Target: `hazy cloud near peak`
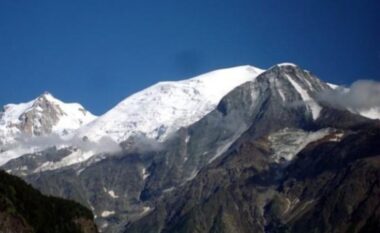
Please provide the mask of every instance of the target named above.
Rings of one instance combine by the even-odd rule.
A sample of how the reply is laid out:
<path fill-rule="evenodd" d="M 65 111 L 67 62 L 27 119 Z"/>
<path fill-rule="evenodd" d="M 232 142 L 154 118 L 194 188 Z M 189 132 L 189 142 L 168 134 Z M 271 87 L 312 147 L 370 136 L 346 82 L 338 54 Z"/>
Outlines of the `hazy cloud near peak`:
<path fill-rule="evenodd" d="M 332 91 L 327 91 L 320 93 L 319 98 L 320 100 L 325 101 L 329 103 L 335 107 L 342 108 L 347 108 L 356 111 L 360 111 L 369 110 L 375 108 L 380 108 L 380 82 L 375 81 L 371 80 L 358 80 L 352 84 L 349 88 L 340 87 Z"/>
<path fill-rule="evenodd" d="M 60 147 L 70 147 L 72 146 L 84 151 L 92 151 L 95 153 L 116 153 L 122 150 L 119 144 L 114 141 L 109 137 L 103 137 L 99 139 L 99 140 L 95 142 L 82 140 L 82 138 L 75 137 L 68 139 L 64 139 L 57 134 L 53 133 L 52 134 L 39 136 L 37 137 L 32 137 L 29 135 L 22 134 L 18 135 L 17 140 L 14 144 L 8 145 L 6 149 L 10 149 L 21 146 L 25 148 L 37 148 L 40 150 L 55 146 Z"/>

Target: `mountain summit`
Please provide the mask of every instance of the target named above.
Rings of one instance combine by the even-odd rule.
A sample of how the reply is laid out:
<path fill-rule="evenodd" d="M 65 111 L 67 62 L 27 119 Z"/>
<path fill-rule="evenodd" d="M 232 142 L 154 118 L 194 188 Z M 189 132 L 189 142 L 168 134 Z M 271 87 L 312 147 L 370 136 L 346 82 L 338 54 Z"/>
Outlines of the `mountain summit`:
<path fill-rule="evenodd" d="M 95 141 L 104 136 L 108 136 L 119 143 L 127 140 L 130 136 L 141 135 L 150 139 L 161 141 L 165 140 L 167 136 L 179 129 L 194 123 L 213 110 L 219 102 L 225 95 L 236 87 L 248 81 L 252 81 L 259 75 L 265 71 L 252 66 L 240 66 L 231 68 L 213 71 L 187 80 L 166 82 L 160 82 L 135 94 L 125 99 L 92 123 L 82 128 L 79 134 Z"/>
<path fill-rule="evenodd" d="M 55 98 L 50 92 L 45 92 L 35 99 L 26 103 L 14 104 L 8 104 L 3 107 L 4 110 L 1 114 L 0 122 L 1 130 L 16 133 L 25 133 L 25 134 L 38 136 L 53 133 L 63 134 L 68 131 L 76 129 L 89 122 L 95 119 L 96 117 L 85 109 L 83 106 L 77 103 L 65 103 Z"/>
<path fill-rule="evenodd" d="M 45 92 L 29 102 L 16 104 L 8 104 L 3 107 L 3 111 L 0 114 L 0 152 L 7 151 L 20 141 L 26 138 L 43 136 L 53 134 L 64 136 L 84 125 L 92 121 L 97 117 L 88 111 L 81 105 L 77 103 L 65 103 L 56 98 L 48 92 Z M 2 154 L 0 160 L 3 161 L 5 157 L 12 157 L 12 155 L 6 156 Z"/>

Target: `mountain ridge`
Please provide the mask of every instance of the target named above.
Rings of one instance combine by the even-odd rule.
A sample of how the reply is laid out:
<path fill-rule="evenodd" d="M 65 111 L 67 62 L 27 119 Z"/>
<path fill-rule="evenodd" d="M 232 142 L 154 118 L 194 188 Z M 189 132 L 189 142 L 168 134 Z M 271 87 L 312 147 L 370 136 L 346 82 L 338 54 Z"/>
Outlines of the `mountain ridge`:
<path fill-rule="evenodd" d="M 197 188 L 207 190 L 215 186 L 205 187 L 199 180 L 208 180 L 210 166 L 222 172 L 220 176 L 223 182 L 236 179 L 234 175 L 248 169 L 248 175 L 252 175 L 255 170 L 264 171 L 272 166 L 269 172 L 258 175 L 255 179 L 259 181 L 268 179 L 268 174 L 274 177 L 270 181 L 282 174 L 283 169 L 298 161 L 298 155 L 309 146 L 324 140 L 339 141 L 356 130 L 367 130 L 377 122 L 353 113 L 347 109 L 337 108 L 332 104 L 317 97 L 326 91 L 333 91 L 333 85 L 324 82 L 311 73 L 294 64 L 281 64 L 274 66 L 260 74 L 251 81 L 243 82 L 253 76 L 244 76 L 240 84 L 231 90 L 202 117 L 189 125 L 185 124 L 177 129 L 166 138 L 156 138 L 150 139 L 144 135 L 134 135 L 117 145 L 121 148 L 116 152 L 92 152 L 93 146 L 107 148 L 109 141 L 101 145 L 82 135 L 75 137 L 72 146 L 52 147 L 37 153 L 28 154 L 13 160 L 2 166 L 10 173 L 20 176 L 44 193 L 73 199 L 91 208 L 96 216 L 96 221 L 101 230 L 107 232 L 123 232 L 124 228 L 130 226 L 151 213 L 156 213 L 157 204 L 164 198 L 190 184 L 201 185 Z M 259 152 L 236 158 L 250 159 L 238 166 L 225 170 L 225 164 L 219 161 L 230 160 L 245 147 Z M 265 153 L 260 152 L 260 147 L 252 147 L 248 142 L 257 142 L 271 145 L 263 148 Z M 249 67 L 238 67 L 245 74 L 250 74 Z M 168 82 L 152 86 L 159 89 Z M 190 192 L 197 192 L 195 188 L 190 186 Z M 128 114 L 120 114 L 121 118 L 127 118 Z M 178 201 L 185 192 L 179 192 Z M 275 220 L 271 224 L 283 224 Z M 215 224 L 216 229 L 220 229 L 221 225 Z M 91 153 L 87 154 L 86 147 Z M 319 108 L 315 112 L 316 104 Z M 220 221 L 219 217 L 214 221 Z M 145 116 L 147 111 L 143 110 Z"/>
<path fill-rule="evenodd" d="M 93 121 L 96 117 L 88 111 L 81 105 L 77 103 L 65 103 L 57 99 L 49 92 L 45 92 L 29 102 L 17 104 L 8 104 L 4 106 L 4 110 L 0 114 L 0 164 L 3 164 L 13 158 L 19 157 L 23 154 L 33 152 L 37 152 L 46 148 L 40 142 L 40 145 L 29 145 L 25 147 L 21 144 L 26 144 L 26 141 L 41 137 L 48 137 L 53 134 L 63 139 L 75 130 L 79 128 L 83 125 Z"/>
<path fill-rule="evenodd" d="M 252 81 L 265 70 L 246 65 L 235 67 L 216 70 L 188 79 L 177 81 L 170 81 L 160 82 L 149 87 L 126 98 L 95 121 L 83 128 L 84 133 L 80 132 L 80 136 L 86 136 L 91 140 L 95 140 L 102 136 L 96 134 L 102 133 L 109 136 L 118 143 L 122 142 L 135 133 L 143 133 L 147 138 L 156 139 L 162 141 L 173 131 L 186 126 L 196 121 L 215 108 L 221 98 L 234 88 L 243 83 L 248 81 Z M 121 114 L 129 116 L 120 119 Z"/>

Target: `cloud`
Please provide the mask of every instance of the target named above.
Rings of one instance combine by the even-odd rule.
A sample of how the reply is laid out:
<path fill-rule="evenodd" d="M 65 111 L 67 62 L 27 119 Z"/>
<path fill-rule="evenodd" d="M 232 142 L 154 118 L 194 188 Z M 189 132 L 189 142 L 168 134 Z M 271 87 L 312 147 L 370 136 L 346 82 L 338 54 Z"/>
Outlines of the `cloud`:
<path fill-rule="evenodd" d="M 75 137 L 67 139 L 63 138 L 57 134 L 52 133 L 52 134 L 35 137 L 31 137 L 30 135 L 22 134 L 19 135 L 16 140 L 16 143 L 8 145 L 6 149 L 10 149 L 21 146 L 24 148 L 28 148 L 33 149 L 42 150 L 47 148 L 56 146 L 57 148 L 70 147 L 74 147 L 79 149 L 83 151 L 91 151 L 95 153 L 116 153 L 121 151 L 121 148 L 118 143 L 113 140 L 109 137 L 104 137 L 100 138 L 97 142 L 93 142 L 88 140 L 84 140 L 81 138 Z"/>
<path fill-rule="evenodd" d="M 319 94 L 319 99 L 328 103 L 335 107 L 339 108 L 348 109 L 355 111 L 364 111 L 376 108 L 380 110 L 380 82 L 373 81 L 369 80 L 360 80 L 355 82 L 348 88 L 344 88 L 340 87 L 334 90 L 330 91 L 326 91 Z"/>
<path fill-rule="evenodd" d="M 121 149 L 120 145 L 111 138 L 109 137 L 104 136 L 99 139 L 99 140 L 95 142 L 81 139 L 75 137 L 69 141 L 69 145 L 71 145 L 82 150 L 87 151 L 92 151 L 96 153 L 116 153 L 121 151 Z"/>
<path fill-rule="evenodd" d="M 124 150 L 126 150 L 130 152 L 142 153 L 156 151 L 160 151 L 165 148 L 164 147 L 163 143 L 160 142 L 154 139 L 149 138 L 142 134 L 135 134 L 129 138 L 125 141 L 121 143 L 121 147 L 122 146 Z M 169 135 L 167 138 L 171 137 Z"/>

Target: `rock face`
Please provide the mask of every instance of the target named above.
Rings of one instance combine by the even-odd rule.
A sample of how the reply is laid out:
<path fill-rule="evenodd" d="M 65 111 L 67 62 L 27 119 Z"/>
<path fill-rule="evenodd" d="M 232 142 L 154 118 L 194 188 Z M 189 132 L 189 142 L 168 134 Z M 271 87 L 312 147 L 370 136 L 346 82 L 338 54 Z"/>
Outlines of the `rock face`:
<path fill-rule="evenodd" d="M 155 210 L 138 221 L 127 225 L 124 232 L 242 232 L 377 232 L 380 228 L 380 151 L 377 145 L 380 139 L 380 125 L 374 123 L 369 128 L 332 131 L 324 137 L 309 144 L 290 162 L 276 162 L 274 151 L 279 146 L 265 136 L 257 139 L 245 137 L 244 141 L 201 171 L 195 178 L 158 202 Z M 292 132 L 288 130 L 288 138 L 294 136 Z M 289 141 L 284 141 L 285 147 Z"/>
<path fill-rule="evenodd" d="M 64 133 L 65 129 L 67 131 L 78 128 L 83 125 L 95 119 L 95 116 L 86 110 L 79 104 L 74 103 L 70 104 L 66 104 L 55 98 L 50 93 L 46 92 L 35 99 L 27 103 L 15 104 L 9 104 L 4 106 L 4 110 L 1 115 L 1 130 L 6 132 L 2 132 L 3 134 L 8 133 L 22 133 L 36 136 L 54 133 Z M 13 135 L 4 135 L 9 138 Z"/>
<path fill-rule="evenodd" d="M 339 109 L 317 98 L 322 91 L 332 91 L 331 86 L 323 82 L 310 73 L 293 64 L 280 64 L 272 67 L 254 78 L 235 87 L 208 111 L 189 124 L 176 124 L 168 138 L 166 134 L 167 127 L 163 128 L 165 140 L 144 134 L 134 134 L 120 141 L 121 150 L 115 153 L 98 153 L 87 156 L 70 147 L 54 147 L 35 153 L 28 153 L 1 166 L 6 170 L 21 177 L 44 193 L 76 200 L 92 209 L 99 227 L 104 232 L 294 232 L 306 232 L 302 220 L 311 221 L 316 232 L 343 232 L 357 220 L 358 226 L 353 231 L 377 229 L 376 210 L 365 207 L 362 211 L 368 211 L 360 217 L 354 214 L 361 202 L 367 197 L 374 197 L 367 187 L 376 184 L 378 176 L 378 168 L 369 165 L 357 166 L 357 173 L 343 176 L 349 180 L 338 179 L 354 162 L 375 161 L 377 152 L 374 143 L 378 138 L 378 121 L 371 120 L 343 109 Z M 341 218 L 331 206 L 327 207 L 322 201 L 336 195 L 338 199 L 356 182 L 350 183 L 357 179 L 364 182 L 364 176 L 359 174 L 368 170 L 375 177 L 362 193 L 357 195 L 358 203 L 350 207 L 341 207 L 333 199 L 326 201 L 340 208 L 352 209 L 344 215 L 344 220 L 338 227 L 334 218 Z M 74 155 L 81 158 L 79 162 L 56 166 Z M 121 132 L 123 128 L 117 127 L 110 134 L 125 135 L 131 132 Z M 97 120 L 80 129 L 80 136 L 84 129 L 93 127 L 101 122 Z M 355 140 L 361 141 L 356 154 L 352 152 Z M 319 215 L 318 208 L 325 208 L 326 215 Z M 92 140 L 91 136 L 77 139 L 86 142 Z M 334 166 L 326 169 L 330 160 Z M 312 222 L 314 214 L 320 219 Z M 121 122 L 129 122 L 119 115 Z M 341 193 L 333 194 L 340 189 Z M 101 130 L 97 133 L 109 132 Z M 173 91 L 169 88 L 167 94 Z M 150 113 L 144 109 L 146 115 Z M 335 186 L 328 185 L 335 182 Z"/>
<path fill-rule="evenodd" d="M 38 191 L 34 189 L 19 178 L 9 175 L 0 170 L 0 231 L 10 233 L 32 233 L 36 232 L 67 233 L 94 233 L 98 232 L 95 224 L 93 220 L 93 216 L 90 210 L 74 202 L 59 198 L 44 196 Z"/>
<path fill-rule="evenodd" d="M 75 103 L 65 103 L 55 98 L 49 93 L 46 92 L 35 99 L 26 103 L 14 104 L 5 105 L 3 110 L 0 114 L 0 164 L 3 164 L 26 153 L 37 152 L 50 146 L 54 146 L 55 141 L 59 141 L 73 131 L 97 118 L 86 110 L 79 104 Z"/>

